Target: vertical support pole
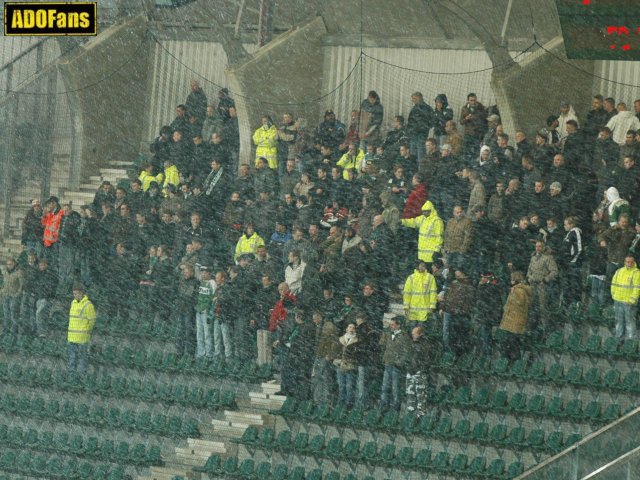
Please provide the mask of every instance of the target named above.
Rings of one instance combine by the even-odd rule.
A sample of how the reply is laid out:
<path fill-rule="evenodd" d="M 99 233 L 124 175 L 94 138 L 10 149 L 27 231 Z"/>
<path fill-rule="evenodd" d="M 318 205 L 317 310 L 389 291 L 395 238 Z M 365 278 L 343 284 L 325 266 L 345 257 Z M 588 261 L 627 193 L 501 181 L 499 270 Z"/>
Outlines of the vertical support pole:
<path fill-rule="evenodd" d="M 3 186 L 2 199 L 4 206 L 4 217 L 2 220 L 2 237 L 7 238 L 9 234 L 10 224 L 11 196 L 13 188 L 13 183 L 14 169 L 12 165 L 13 149 L 15 141 L 15 127 L 14 123 L 16 116 L 16 106 L 17 98 L 13 95 L 13 101 L 5 103 L 6 107 L 4 114 L 4 137 L 6 141 L 2 142 L 4 146 L 2 153 Z M 13 71 L 13 63 L 6 67 L 7 74 L 5 95 L 7 98 L 12 95 Z"/>
<path fill-rule="evenodd" d="M 270 41 L 271 37 L 271 0 L 260 0 L 260 7 L 258 29 L 258 46 L 261 47 Z"/>
<path fill-rule="evenodd" d="M 47 85 L 46 90 L 48 94 L 46 104 L 46 131 L 44 136 L 45 140 L 45 147 L 43 153 L 43 171 L 41 187 L 41 198 L 48 198 L 50 195 L 51 173 L 54 160 L 54 127 L 57 98 L 56 92 L 57 90 L 57 81 L 58 73 L 56 68 L 47 76 Z"/>

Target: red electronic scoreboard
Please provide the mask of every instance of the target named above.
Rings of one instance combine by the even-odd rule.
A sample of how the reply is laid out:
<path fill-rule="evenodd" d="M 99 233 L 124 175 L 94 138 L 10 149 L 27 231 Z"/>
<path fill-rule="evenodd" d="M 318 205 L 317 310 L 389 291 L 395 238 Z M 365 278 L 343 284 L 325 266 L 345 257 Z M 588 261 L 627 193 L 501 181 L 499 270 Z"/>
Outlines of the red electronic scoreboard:
<path fill-rule="evenodd" d="M 602 60 L 640 60 L 640 0 L 556 0 L 567 56 L 571 59 Z"/>

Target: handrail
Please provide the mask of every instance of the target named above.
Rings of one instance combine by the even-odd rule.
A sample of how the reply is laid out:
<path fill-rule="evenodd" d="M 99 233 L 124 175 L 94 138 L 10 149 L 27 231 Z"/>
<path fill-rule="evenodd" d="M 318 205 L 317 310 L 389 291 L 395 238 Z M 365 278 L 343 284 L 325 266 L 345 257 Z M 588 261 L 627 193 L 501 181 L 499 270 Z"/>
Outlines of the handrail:
<path fill-rule="evenodd" d="M 613 470 L 624 466 L 631 463 L 636 457 L 640 457 L 640 447 L 638 447 L 619 457 L 613 461 L 596 470 L 587 476 L 582 478 L 581 480 L 597 480 L 600 475 L 605 475 L 614 473 L 618 474 L 618 472 L 614 472 Z M 618 476 L 617 479 L 622 480 Z"/>
<path fill-rule="evenodd" d="M 620 431 L 628 428 L 633 434 L 630 438 L 634 440 L 640 425 L 640 406 L 613 422 L 590 434 L 575 444 L 563 451 L 551 457 L 520 475 L 514 480 L 539 480 L 553 478 L 562 478 L 562 480 L 577 480 L 599 468 L 612 462 L 617 458 L 627 453 L 640 443 L 640 439 L 631 449 L 622 438 L 620 441 L 618 450 L 623 449 L 623 451 L 616 451 L 616 447 L 608 436 L 617 439 Z M 562 469 L 563 477 L 549 477 L 549 472 L 563 468 L 563 462 L 570 466 L 571 472 Z M 604 443 L 601 449 L 593 449 L 592 456 L 588 456 L 581 454 L 595 443 L 596 447 L 599 441 Z M 598 465 L 590 465 L 596 461 Z"/>

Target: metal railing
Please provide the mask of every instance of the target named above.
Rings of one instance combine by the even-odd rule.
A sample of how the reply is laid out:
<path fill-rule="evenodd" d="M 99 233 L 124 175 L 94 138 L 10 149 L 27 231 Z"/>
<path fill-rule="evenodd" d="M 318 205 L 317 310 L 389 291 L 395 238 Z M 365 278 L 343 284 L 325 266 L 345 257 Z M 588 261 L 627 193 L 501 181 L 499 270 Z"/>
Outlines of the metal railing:
<path fill-rule="evenodd" d="M 628 459 L 635 459 L 634 466 L 636 472 L 640 463 L 639 455 L 631 456 L 630 454 L 638 449 L 640 442 L 638 435 L 640 428 L 640 408 L 636 408 L 621 418 L 597 431 L 590 434 L 573 446 L 550 458 L 519 476 L 515 480 L 577 480 L 596 479 L 601 480 L 608 479 L 625 480 L 627 476 L 593 476 L 599 471 L 604 472 L 603 468 L 614 463 L 625 455 L 629 455 Z M 640 476 L 636 475 L 630 478 L 637 480 Z"/>

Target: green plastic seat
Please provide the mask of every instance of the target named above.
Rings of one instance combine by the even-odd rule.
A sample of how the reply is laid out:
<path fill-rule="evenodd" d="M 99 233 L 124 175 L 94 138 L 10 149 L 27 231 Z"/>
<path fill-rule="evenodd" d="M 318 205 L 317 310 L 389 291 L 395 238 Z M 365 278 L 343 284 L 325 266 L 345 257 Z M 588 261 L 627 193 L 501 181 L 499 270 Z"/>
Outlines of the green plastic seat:
<path fill-rule="evenodd" d="M 452 418 L 449 416 L 445 416 L 439 420 L 434 432 L 436 436 L 443 438 L 449 437 L 452 429 Z"/>
<path fill-rule="evenodd" d="M 520 475 L 524 472 L 524 466 L 521 462 L 517 461 L 511 463 L 507 469 L 506 478 L 510 478 L 508 479 L 514 478 Z"/>
<path fill-rule="evenodd" d="M 115 455 L 115 448 L 113 440 L 104 440 L 100 446 L 100 451 L 99 449 L 98 457 L 103 460 L 107 460 L 111 458 Z"/>
<path fill-rule="evenodd" d="M 545 345 L 547 349 L 554 351 L 559 351 L 563 349 L 564 340 L 564 336 L 562 332 L 552 332 L 548 337 Z"/>
<path fill-rule="evenodd" d="M 603 379 L 603 387 L 613 390 L 617 390 L 620 386 L 620 380 L 621 374 L 619 370 L 615 369 L 610 369 L 605 375 Z"/>
<path fill-rule="evenodd" d="M 546 400 L 542 395 L 533 395 L 529 400 L 526 410 L 529 414 L 541 415 L 544 413 Z"/>
<path fill-rule="evenodd" d="M 381 424 L 382 418 L 382 414 L 380 409 L 374 408 L 369 411 L 365 417 L 364 424 L 367 428 L 372 429 L 378 429 Z"/>
<path fill-rule="evenodd" d="M 431 413 L 424 416 L 420 419 L 418 427 L 418 431 L 423 435 L 430 435 L 436 427 L 437 417 L 435 414 Z"/>
<path fill-rule="evenodd" d="M 581 353 L 585 351 L 585 347 L 582 343 L 582 337 L 580 333 L 575 332 L 568 336 L 565 346 L 565 351 L 577 353 Z"/>
<path fill-rule="evenodd" d="M 340 480 L 340 475 L 339 473 L 334 471 L 335 472 L 331 472 L 324 477 L 325 480 Z"/>
<path fill-rule="evenodd" d="M 621 352 L 626 357 L 630 359 L 634 359 L 638 357 L 638 347 L 639 343 L 637 339 L 628 339 L 624 341 Z"/>
<path fill-rule="evenodd" d="M 464 406 L 470 405 L 472 403 L 471 398 L 471 388 L 467 386 L 464 386 L 459 388 L 456 392 L 454 396 L 447 400 L 446 403 L 453 405 Z"/>
<path fill-rule="evenodd" d="M 482 409 L 487 408 L 489 404 L 490 398 L 490 391 L 487 387 L 482 387 L 477 389 L 474 395 L 472 404 L 476 407 Z"/>
<path fill-rule="evenodd" d="M 63 478 L 67 478 L 71 479 L 76 477 L 76 473 L 78 466 L 77 460 L 73 459 L 69 459 L 64 462 L 62 470 L 62 474 Z"/>
<path fill-rule="evenodd" d="M 359 457 L 360 447 L 360 441 L 357 439 L 352 439 L 347 442 L 344 447 L 342 455 L 346 460 L 355 460 Z"/>
<path fill-rule="evenodd" d="M 509 410 L 513 412 L 524 412 L 526 409 L 527 399 L 525 394 L 521 392 L 516 392 L 511 398 L 509 402 Z"/>
<path fill-rule="evenodd" d="M 331 405 L 328 403 L 322 403 L 317 405 L 313 414 L 313 421 L 321 422 L 325 422 L 329 417 L 331 413 Z"/>
<path fill-rule="evenodd" d="M 99 450 L 99 440 L 95 437 L 90 437 L 86 439 L 84 446 L 84 454 L 89 457 L 97 457 Z"/>
<path fill-rule="evenodd" d="M 380 451 L 377 459 L 378 463 L 381 463 L 388 466 L 394 463 L 396 448 L 394 444 L 390 443 L 383 446 Z"/>
<path fill-rule="evenodd" d="M 503 478 L 505 471 L 505 463 L 502 459 L 498 458 L 493 460 L 489 466 L 486 472 L 486 476 L 489 478 Z"/>
<path fill-rule="evenodd" d="M 308 445 L 309 439 L 308 433 L 304 432 L 299 432 L 296 436 L 294 441 L 293 446 L 294 451 L 298 453 L 302 453 L 306 451 Z"/>
<path fill-rule="evenodd" d="M 156 445 L 152 445 L 154 446 L 149 447 L 146 454 L 146 463 L 149 465 L 162 465 L 161 451 L 160 447 Z"/>
<path fill-rule="evenodd" d="M 528 437 L 526 441 L 526 445 L 530 448 L 537 449 L 542 449 L 544 446 L 545 434 L 544 430 L 540 429 L 534 429 L 530 431 L 530 432 Z"/>
<path fill-rule="evenodd" d="M 347 415 L 346 419 L 345 424 L 351 427 L 356 428 L 360 427 L 364 425 L 364 416 L 365 410 L 361 407 L 356 407 Z M 321 423 L 331 423 L 331 418 L 332 414 L 323 419 L 317 420 Z"/>
<path fill-rule="evenodd" d="M 275 443 L 275 448 L 282 452 L 289 452 L 292 448 L 292 436 L 290 430 L 282 430 L 277 436 Z"/>
<path fill-rule="evenodd" d="M 264 461 L 257 465 L 253 474 L 253 478 L 257 480 L 265 480 L 271 478 L 271 462 Z"/>
<path fill-rule="evenodd" d="M 63 465 L 62 461 L 60 457 L 55 456 L 49 459 L 46 470 L 48 474 L 56 478 L 62 477 L 63 471 Z M 3 461 L 0 461 L 0 466 L 2 466 Z"/>
<path fill-rule="evenodd" d="M 508 410 L 508 397 L 507 392 L 503 390 L 498 391 L 494 392 L 491 402 L 491 408 L 498 412 L 504 412 Z"/>
<path fill-rule="evenodd" d="M 602 352 L 602 340 L 601 336 L 597 335 L 590 335 L 587 340 L 585 347 L 585 351 L 592 354 L 598 354 Z"/>
<path fill-rule="evenodd" d="M 86 462 L 82 462 L 77 468 L 76 474 L 76 478 L 80 480 L 93 480 L 93 464 Z"/>
<path fill-rule="evenodd" d="M 486 458 L 482 456 L 476 456 L 470 463 L 467 469 L 467 473 L 473 476 L 479 477 L 484 475 L 485 470 L 486 466 Z"/>
<path fill-rule="evenodd" d="M 547 452 L 554 453 L 558 452 L 562 449 L 563 441 L 563 434 L 559 430 L 554 432 L 550 433 L 545 443 L 544 448 Z"/>
<path fill-rule="evenodd" d="M 513 363 L 509 372 L 509 376 L 519 379 L 523 379 L 527 378 L 527 362 L 523 359 L 518 359 Z"/>
<path fill-rule="evenodd" d="M 510 431 L 505 443 L 508 446 L 514 448 L 521 446 L 525 444 L 525 429 L 520 426 L 515 427 Z"/>
<path fill-rule="evenodd" d="M 390 411 L 384 415 L 381 425 L 382 429 L 388 432 L 393 432 L 397 430 L 398 423 L 399 417 L 399 413 L 396 411 Z"/>
<path fill-rule="evenodd" d="M 445 371 L 453 367 L 455 363 L 455 354 L 451 352 L 446 352 L 440 357 L 439 367 L 441 370 L 445 370 Z"/>
<path fill-rule="evenodd" d="M 489 438 L 492 443 L 498 445 L 502 445 L 506 442 L 507 434 L 508 430 L 506 425 L 502 424 L 496 424 L 491 430 Z"/>
<path fill-rule="evenodd" d="M 47 465 L 47 457 L 43 455 L 37 455 L 34 459 L 32 464 L 32 468 L 34 472 L 38 475 L 41 475 L 45 474 Z"/>
<path fill-rule="evenodd" d="M 610 422 L 619 418 L 621 414 L 621 410 L 619 404 L 609 404 L 601 416 L 600 420 L 606 422 Z"/>
<path fill-rule="evenodd" d="M 312 437 L 307 447 L 306 452 L 311 455 L 319 455 L 322 451 L 324 447 L 324 443 L 325 439 L 323 435 L 317 435 Z"/>
<path fill-rule="evenodd" d="M 460 419 L 457 423 L 451 433 L 450 437 L 459 439 L 463 439 L 468 437 L 470 433 L 471 427 L 470 421 L 467 419 Z"/>
<path fill-rule="evenodd" d="M 237 457 L 227 457 L 222 467 L 223 474 L 230 477 L 234 477 L 236 475 L 238 468 L 238 461 Z"/>
<path fill-rule="evenodd" d="M 526 376 L 527 379 L 540 381 L 544 379 L 545 375 L 545 366 L 544 362 L 540 361 L 535 361 L 531 366 Z"/>
<path fill-rule="evenodd" d="M 299 466 L 294 468 L 293 468 L 287 477 L 287 473 L 286 470 L 284 476 L 281 477 L 282 479 L 287 478 L 287 479 L 288 480 L 304 480 L 305 478 L 306 472 L 304 468 L 304 467 Z M 275 474 L 274 477 L 272 478 L 275 478 Z"/>
<path fill-rule="evenodd" d="M 82 453 L 83 451 L 83 437 L 80 435 L 74 435 L 71 439 L 68 446 L 67 450 L 71 452 L 77 452 Z"/>
<path fill-rule="evenodd" d="M 466 471 L 468 463 L 468 456 L 464 454 L 457 454 L 453 459 L 451 463 L 451 469 L 455 472 L 461 473 Z"/>
<path fill-rule="evenodd" d="M 505 357 L 499 357 L 494 363 L 492 369 L 492 374 L 500 376 L 508 376 L 509 360 Z"/>
<path fill-rule="evenodd" d="M 546 380 L 557 384 L 564 384 L 564 366 L 559 363 L 554 363 L 549 369 L 546 376 Z"/>
<path fill-rule="evenodd" d="M 343 445 L 341 437 L 337 436 L 330 439 L 327 443 L 327 445 L 323 453 L 328 457 L 332 459 L 339 459 L 342 455 Z"/>
<path fill-rule="evenodd" d="M 583 417 L 591 421 L 595 421 L 599 419 L 601 414 L 601 404 L 597 401 L 591 401 L 585 408 L 583 413 Z"/>
<path fill-rule="evenodd" d="M 428 468 L 431 462 L 431 448 L 426 448 L 419 451 L 414 458 L 414 462 L 415 468 L 420 469 L 424 469 Z"/>
<path fill-rule="evenodd" d="M 449 464 L 449 452 L 439 452 L 435 457 L 431 466 L 437 471 L 442 472 L 446 472 L 450 469 Z"/>
<path fill-rule="evenodd" d="M 489 433 L 489 427 L 488 423 L 484 422 L 478 422 L 474 427 L 471 433 L 471 439 L 476 442 L 482 443 L 487 441 Z"/>
<path fill-rule="evenodd" d="M 602 353 L 611 356 L 616 356 L 620 354 L 620 340 L 615 337 L 608 337 L 602 345 Z"/>
<path fill-rule="evenodd" d="M 564 403 L 562 398 L 556 396 L 551 399 L 547 408 L 546 413 L 547 415 L 555 417 L 559 417 L 564 415 Z"/>
<path fill-rule="evenodd" d="M 582 385 L 582 379 L 583 369 L 581 365 L 573 365 L 568 371 L 564 379 L 565 382 L 574 385 Z"/>
<path fill-rule="evenodd" d="M 578 419 L 582 419 L 583 417 L 582 404 L 582 400 L 578 399 L 571 399 L 567 404 L 565 409 L 564 414 L 572 418 Z"/>
<path fill-rule="evenodd" d="M 38 432 L 34 429 L 29 429 L 26 433 L 23 440 L 25 445 L 30 446 L 34 446 L 38 445 L 39 438 L 38 437 Z"/>
<path fill-rule="evenodd" d="M 591 367 L 584 375 L 582 381 L 582 385 L 587 387 L 596 388 L 600 386 L 601 382 L 600 370 L 596 367 Z"/>
<path fill-rule="evenodd" d="M 307 474 L 306 479 L 307 480 L 322 480 L 323 474 L 322 470 L 318 468 L 313 470 Z"/>
<path fill-rule="evenodd" d="M 181 434 L 182 426 L 182 419 L 177 416 L 172 416 L 168 419 L 167 428 L 167 435 L 174 438 L 178 438 L 182 436 Z"/>
<path fill-rule="evenodd" d="M 625 392 L 630 393 L 634 393 L 638 391 L 640 386 L 640 375 L 635 369 L 626 374 L 620 386 L 620 389 Z"/>
<path fill-rule="evenodd" d="M 115 453 L 114 455 L 116 459 L 123 461 L 125 461 L 129 459 L 129 453 L 130 455 L 129 448 L 130 448 L 128 442 L 120 442 L 119 443 L 116 448 Z"/>
<path fill-rule="evenodd" d="M 376 459 L 377 455 L 377 447 L 375 442 L 368 442 L 364 444 L 361 453 L 361 459 L 368 463 L 374 463 Z"/>
<path fill-rule="evenodd" d="M 413 466 L 413 458 L 414 448 L 407 446 L 401 448 L 396 458 L 396 462 L 399 466 L 407 468 Z"/>
<path fill-rule="evenodd" d="M 260 433 L 256 443 L 258 445 L 262 448 L 268 449 L 272 448 L 275 442 L 275 433 L 273 429 L 269 428 L 264 428 Z"/>
<path fill-rule="evenodd" d="M 255 463 L 253 459 L 245 459 L 240 465 L 238 472 L 238 476 L 242 478 L 251 478 L 253 475 L 255 467 Z"/>
<path fill-rule="evenodd" d="M 570 447 L 576 443 L 581 440 L 582 437 L 583 436 L 577 433 L 571 433 L 566 439 L 563 446 L 563 450 Z"/>

